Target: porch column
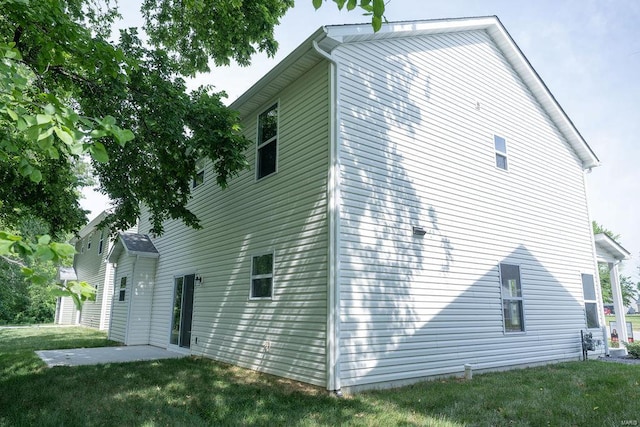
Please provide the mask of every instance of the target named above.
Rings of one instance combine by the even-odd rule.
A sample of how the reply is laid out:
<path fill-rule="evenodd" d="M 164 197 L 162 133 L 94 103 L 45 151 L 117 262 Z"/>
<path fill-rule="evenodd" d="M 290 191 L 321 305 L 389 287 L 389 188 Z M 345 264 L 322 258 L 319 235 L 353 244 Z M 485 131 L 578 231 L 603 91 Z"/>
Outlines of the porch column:
<path fill-rule="evenodd" d="M 608 263 L 610 274 L 611 287 L 616 319 L 618 337 L 620 342 L 628 342 L 628 336 L 626 328 L 625 307 L 623 303 L 619 277 L 618 262 Z"/>

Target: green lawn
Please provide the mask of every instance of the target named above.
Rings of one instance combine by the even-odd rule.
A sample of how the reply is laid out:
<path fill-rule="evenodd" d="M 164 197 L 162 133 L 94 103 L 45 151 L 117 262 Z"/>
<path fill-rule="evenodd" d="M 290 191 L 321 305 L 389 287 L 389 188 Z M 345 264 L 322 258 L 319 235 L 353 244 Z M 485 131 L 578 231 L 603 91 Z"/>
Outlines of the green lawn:
<path fill-rule="evenodd" d="M 638 314 L 631 315 L 627 314 L 625 318 L 627 322 L 631 322 L 633 325 L 633 329 L 636 330 L 640 331 L 640 315 Z M 613 321 L 615 322 L 616 320 L 615 315 L 607 315 L 606 317 L 605 315 L 606 321 L 606 325 L 609 326 L 609 322 Z M 640 340 L 640 337 L 636 337 L 636 338 Z"/>
<path fill-rule="evenodd" d="M 92 426 L 133 425 L 137 426 L 176 425 L 332 425 L 377 426 L 401 425 L 432 426 L 490 425 L 575 426 L 612 426 L 640 424 L 640 367 L 595 361 L 566 363 L 515 371 L 476 375 L 472 381 L 453 379 L 428 382 L 398 389 L 364 393 L 342 399 L 327 396 L 323 390 L 200 358 L 193 358 L 96 366 L 47 368 L 32 351 L 38 349 L 102 346 L 107 344 L 104 334 L 81 328 L 30 328 L 26 329 L 0 329 L 0 426 Z"/>

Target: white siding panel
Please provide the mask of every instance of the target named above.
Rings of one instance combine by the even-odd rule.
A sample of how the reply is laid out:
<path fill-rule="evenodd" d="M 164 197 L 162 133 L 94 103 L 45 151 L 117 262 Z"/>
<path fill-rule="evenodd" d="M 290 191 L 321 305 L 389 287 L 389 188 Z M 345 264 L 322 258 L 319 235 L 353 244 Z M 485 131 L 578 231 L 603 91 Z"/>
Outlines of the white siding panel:
<path fill-rule="evenodd" d="M 94 230 L 87 236 L 79 240 L 76 244 L 76 249 L 77 253 L 74 258 L 74 266 L 78 279 L 86 282 L 97 289 L 96 297 L 95 301 L 86 301 L 83 305 L 80 319 L 80 323 L 85 326 L 101 329 L 106 329 L 108 323 L 110 296 L 112 294 L 113 278 L 108 272 L 106 260 L 110 242 L 108 238 L 108 234 L 105 230 L 104 244 L 103 251 L 98 253 L 99 248 L 100 230 Z M 91 247 L 87 249 L 87 242 L 91 239 Z M 82 245 L 84 250 L 80 251 Z"/>
<path fill-rule="evenodd" d="M 133 263 L 134 258 L 130 257 L 123 253 L 118 260 L 117 267 L 115 270 L 114 293 L 112 298 L 111 315 L 108 339 L 115 341 L 125 343 L 127 338 L 127 324 L 129 312 L 129 302 L 131 298 Z M 127 277 L 127 284 L 125 292 L 125 301 L 119 301 L 120 287 L 122 277 Z"/>
<path fill-rule="evenodd" d="M 134 266 L 132 272 L 133 278 L 131 288 L 131 307 L 129 319 L 129 330 L 126 345 L 144 345 L 149 344 L 150 327 L 151 319 L 151 310 L 157 258 L 140 258 L 134 261 Z"/>
<path fill-rule="evenodd" d="M 193 230 L 176 221 L 165 223 L 165 233 L 153 241 L 160 252 L 151 315 L 150 344 L 166 347 L 169 339 L 170 317 L 175 276 L 196 273 L 204 279 L 201 285 L 196 282 L 191 347 L 191 353 L 319 385 L 325 385 L 327 246 L 326 191 L 328 156 L 328 64 L 319 64 L 263 107 L 279 102 L 278 164 L 277 174 L 255 181 L 255 145 L 247 151 L 251 168 L 232 180 L 228 188 L 222 191 L 216 186 L 210 162 L 205 165 L 205 183 L 194 191 L 189 207 L 201 220 L 202 230 Z M 275 255 L 274 300 L 249 300 L 251 257 L 273 251 Z M 255 142 L 258 110 L 243 118 L 246 137 Z M 147 233 L 150 227 L 148 213 L 142 215 L 140 232 Z"/>
<path fill-rule="evenodd" d="M 479 31 L 341 45 L 334 52 L 340 61 L 341 206 L 341 385 L 351 387 L 461 372 L 465 363 L 488 369 L 575 358 L 580 355 L 580 330 L 585 328 L 580 272 L 593 272 L 593 257 L 581 165 L 577 157 L 485 32 Z M 503 332 L 499 272 L 500 262 L 520 265 L 526 330 L 523 334 Z M 494 133 L 507 139 L 508 172 L 495 167 Z M 422 226 L 428 233 L 421 237 L 412 235 L 412 226 Z"/>

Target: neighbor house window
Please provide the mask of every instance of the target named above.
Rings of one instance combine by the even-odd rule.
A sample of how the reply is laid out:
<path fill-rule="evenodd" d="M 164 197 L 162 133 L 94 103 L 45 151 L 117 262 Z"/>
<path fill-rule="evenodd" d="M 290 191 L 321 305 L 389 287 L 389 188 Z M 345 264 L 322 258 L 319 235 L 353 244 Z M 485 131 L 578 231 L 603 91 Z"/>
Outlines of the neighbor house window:
<path fill-rule="evenodd" d="M 582 274 L 583 299 L 584 300 L 587 328 L 599 328 L 598 312 L 594 276 L 590 274 Z"/>
<path fill-rule="evenodd" d="M 507 163 L 507 151 L 506 142 L 505 138 L 495 135 L 494 136 L 494 142 L 496 162 L 496 167 L 504 170 L 508 170 Z"/>
<path fill-rule="evenodd" d="M 251 283 L 250 298 L 272 298 L 273 286 L 273 253 L 257 256 L 252 257 Z"/>
<path fill-rule="evenodd" d="M 258 122 L 257 155 L 256 160 L 257 180 L 276 172 L 277 162 L 278 117 L 278 104 L 275 104 L 266 111 L 259 115 Z"/>
<path fill-rule="evenodd" d="M 98 251 L 99 254 L 102 254 L 104 247 L 104 230 L 101 230 L 100 235 L 100 237 Z"/>
<path fill-rule="evenodd" d="M 503 318 L 505 332 L 520 332 L 524 331 L 523 303 L 521 282 L 519 265 L 500 264 L 501 292 L 502 296 Z"/>
<path fill-rule="evenodd" d="M 80 242 L 80 253 L 83 254 L 85 250 L 85 243 L 83 238 Z"/>
<path fill-rule="evenodd" d="M 125 301 L 126 289 L 127 283 L 127 279 L 126 277 L 122 277 L 120 282 L 119 297 L 118 301 Z"/>
<path fill-rule="evenodd" d="M 196 160 L 195 167 L 195 174 L 192 183 L 192 188 L 196 188 L 204 182 L 204 160 L 203 158 Z"/>
<path fill-rule="evenodd" d="M 91 234 L 88 239 L 87 247 L 87 251 L 89 251 L 91 247 L 92 240 L 93 234 Z"/>

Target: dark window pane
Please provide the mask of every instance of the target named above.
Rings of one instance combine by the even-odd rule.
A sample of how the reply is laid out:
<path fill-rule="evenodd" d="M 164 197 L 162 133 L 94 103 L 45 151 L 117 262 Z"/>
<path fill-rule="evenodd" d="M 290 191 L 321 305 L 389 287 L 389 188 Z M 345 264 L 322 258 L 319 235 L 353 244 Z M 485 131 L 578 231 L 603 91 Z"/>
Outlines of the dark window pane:
<path fill-rule="evenodd" d="M 277 131 L 278 113 L 277 105 L 273 105 L 269 110 L 263 113 L 259 116 L 258 135 L 258 146 L 272 138 L 277 135 Z"/>
<path fill-rule="evenodd" d="M 273 140 L 272 142 L 264 146 L 258 150 L 258 178 L 261 178 L 276 172 L 277 140 Z"/>
<path fill-rule="evenodd" d="M 124 289 L 119 291 L 119 301 L 125 301 L 125 295 L 126 291 Z"/>
<path fill-rule="evenodd" d="M 505 326 L 505 331 L 511 332 L 524 331 L 523 316 L 522 305 L 522 301 L 511 301 L 505 300 L 503 303 L 504 318 Z"/>
<path fill-rule="evenodd" d="M 271 297 L 272 278 L 264 278 L 260 279 L 252 279 L 252 298 L 258 298 Z"/>
<path fill-rule="evenodd" d="M 501 274 L 501 278 L 503 290 L 503 298 L 516 297 L 518 298 L 522 296 L 521 293 L 521 286 L 520 281 L 519 266 L 506 264 L 500 264 Z"/>
<path fill-rule="evenodd" d="M 584 300 L 596 301 L 596 295 L 595 288 L 594 279 L 593 275 L 589 274 L 582 274 L 582 281 Z"/>
<path fill-rule="evenodd" d="M 253 266 L 252 275 L 257 275 L 272 274 L 273 262 L 273 254 L 266 254 L 268 255 L 257 256 L 253 258 Z"/>
<path fill-rule="evenodd" d="M 597 303 L 585 303 L 585 309 L 587 321 L 587 328 L 599 328 L 598 314 L 597 309 Z"/>
<path fill-rule="evenodd" d="M 506 170 L 507 170 L 507 160 L 506 156 L 499 154 L 496 153 L 496 166 L 501 169 Z"/>

